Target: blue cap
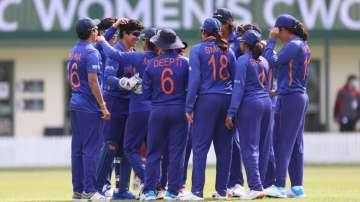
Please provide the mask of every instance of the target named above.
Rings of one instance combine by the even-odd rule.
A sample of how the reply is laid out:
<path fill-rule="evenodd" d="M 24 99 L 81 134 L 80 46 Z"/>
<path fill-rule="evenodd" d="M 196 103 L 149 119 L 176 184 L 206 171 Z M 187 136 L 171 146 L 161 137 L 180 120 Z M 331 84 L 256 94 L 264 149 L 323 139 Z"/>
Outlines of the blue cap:
<path fill-rule="evenodd" d="M 294 17 L 288 14 L 284 14 L 279 16 L 278 16 L 275 23 L 275 27 L 282 28 L 295 28 L 298 23 L 299 23 L 297 19 Z"/>
<path fill-rule="evenodd" d="M 93 20 L 89 18 L 84 18 L 79 20 L 78 20 L 76 24 L 76 32 L 79 34 L 88 34 L 93 28 L 97 28 L 97 24 L 99 24 L 99 20 Z"/>
<path fill-rule="evenodd" d="M 261 41 L 262 40 L 261 35 L 260 33 L 255 30 L 247 30 L 242 36 L 238 38 L 239 43 L 240 42 L 243 42 L 251 47 L 255 46 L 256 44 L 257 43 Z"/>
<path fill-rule="evenodd" d="M 141 35 L 141 36 L 143 39 L 147 39 L 147 40 L 154 36 L 155 34 L 156 36 L 157 30 L 156 28 L 148 28 L 150 29 L 146 29 Z"/>
<path fill-rule="evenodd" d="M 215 32 L 215 33 L 219 32 L 221 28 L 221 24 L 220 21 L 214 18 L 206 18 L 201 27 L 202 30 L 206 33 L 211 34 Z"/>
<path fill-rule="evenodd" d="M 156 46 L 163 50 L 170 50 L 181 49 L 185 47 L 185 46 L 180 38 L 177 36 L 175 31 L 170 28 L 163 28 L 157 32 L 157 34 L 152 37 L 151 36 L 150 42 L 154 43 Z"/>
<path fill-rule="evenodd" d="M 234 19 L 232 14 L 230 10 L 225 8 L 219 8 L 218 10 L 217 8 L 213 14 L 213 18 L 215 18 L 219 20 L 220 22 L 224 23 L 229 21 L 233 21 Z"/>

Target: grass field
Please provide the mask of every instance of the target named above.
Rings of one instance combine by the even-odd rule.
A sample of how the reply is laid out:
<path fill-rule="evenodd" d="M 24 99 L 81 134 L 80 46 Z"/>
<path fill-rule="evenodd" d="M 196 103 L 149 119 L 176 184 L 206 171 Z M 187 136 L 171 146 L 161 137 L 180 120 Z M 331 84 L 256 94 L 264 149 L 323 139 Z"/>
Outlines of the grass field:
<path fill-rule="evenodd" d="M 71 180 L 70 171 L 67 167 L 60 169 L 0 169 L 0 201 L 68 201 L 71 197 Z M 360 165 L 311 165 L 305 167 L 305 187 L 307 198 L 300 201 L 307 202 L 360 202 Z M 205 190 L 205 197 L 210 197 L 214 190 L 214 181 L 215 171 L 214 167 L 210 167 L 207 171 L 206 185 Z M 279 201 L 284 202 L 293 201 L 297 199 L 263 199 L 264 202 L 269 201 L 274 202 Z"/>

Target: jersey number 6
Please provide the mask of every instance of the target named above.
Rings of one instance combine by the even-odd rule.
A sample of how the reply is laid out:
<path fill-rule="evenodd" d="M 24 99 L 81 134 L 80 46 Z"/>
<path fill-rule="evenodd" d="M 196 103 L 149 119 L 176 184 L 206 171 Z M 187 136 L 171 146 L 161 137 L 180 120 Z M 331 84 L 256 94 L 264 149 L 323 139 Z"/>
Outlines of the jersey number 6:
<path fill-rule="evenodd" d="M 71 71 L 70 75 L 70 79 L 71 87 L 74 88 L 79 88 L 80 86 L 80 77 L 78 73 L 78 67 L 77 63 L 73 63 L 70 70 Z"/>
<path fill-rule="evenodd" d="M 174 81 L 170 78 L 172 77 L 166 76 L 167 72 L 169 75 L 173 75 L 174 73 L 174 72 L 171 68 L 167 67 L 165 68 L 164 68 L 161 74 L 161 85 L 162 89 L 165 94 L 169 95 L 173 92 L 174 88 Z M 168 83 L 168 85 L 165 84 Z M 168 88 L 165 87 L 168 86 Z"/>

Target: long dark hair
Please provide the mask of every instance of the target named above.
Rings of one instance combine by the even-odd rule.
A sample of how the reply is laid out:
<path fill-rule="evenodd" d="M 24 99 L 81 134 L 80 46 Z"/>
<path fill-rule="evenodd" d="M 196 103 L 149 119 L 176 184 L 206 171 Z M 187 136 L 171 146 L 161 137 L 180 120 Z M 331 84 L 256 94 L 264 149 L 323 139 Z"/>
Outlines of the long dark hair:
<path fill-rule="evenodd" d="M 256 60 L 258 60 L 262 53 L 262 49 L 263 51 L 262 47 L 261 42 L 257 42 L 254 46 L 250 46 L 246 44 L 249 48 L 252 53 L 252 58 Z"/>
<path fill-rule="evenodd" d="M 229 45 L 227 41 L 228 40 L 223 39 L 218 31 L 214 31 L 210 33 L 204 32 L 206 35 L 211 36 L 216 38 L 216 45 L 223 51 L 225 51 L 229 49 Z"/>
<path fill-rule="evenodd" d="M 304 40 L 305 41 L 309 40 L 308 39 L 308 33 L 305 29 L 304 25 L 302 23 L 298 22 L 294 28 L 286 28 L 289 32 L 298 36 Z"/>

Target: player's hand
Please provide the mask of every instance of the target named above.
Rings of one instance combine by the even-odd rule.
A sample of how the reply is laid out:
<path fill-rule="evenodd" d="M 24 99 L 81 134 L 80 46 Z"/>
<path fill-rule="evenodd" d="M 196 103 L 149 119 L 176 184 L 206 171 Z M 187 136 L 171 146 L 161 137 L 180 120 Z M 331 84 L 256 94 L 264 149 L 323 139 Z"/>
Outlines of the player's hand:
<path fill-rule="evenodd" d="M 186 112 L 186 117 L 189 124 L 192 124 L 193 122 L 193 112 Z"/>
<path fill-rule="evenodd" d="M 273 97 L 278 96 L 278 92 L 274 91 L 270 91 L 270 96 Z"/>
<path fill-rule="evenodd" d="M 141 84 L 137 84 L 139 85 L 136 85 L 133 91 L 135 94 L 139 94 L 138 95 L 143 93 L 143 89 Z"/>
<path fill-rule="evenodd" d="M 127 24 L 129 20 L 126 18 L 120 18 L 112 25 L 115 27 L 119 27 L 120 25 Z"/>
<path fill-rule="evenodd" d="M 111 117 L 111 115 L 106 106 L 107 105 L 105 105 L 101 107 L 102 117 L 101 118 L 105 120 L 109 120 Z"/>
<path fill-rule="evenodd" d="M 225 122 L 226 127 L 230 130 L 233 129 L 233 121 L 231 116 L 227 116 Z"/>
<path fill-rule="evenodd" d="M 104 36 L 100 35 L 96 37 L 96 42 L 97 42 L 101 43 L 105 41 L 105 40 Z"/>
<path fill-rule="evenodd" d="M 270 32 L 269 33 L 269 38 L 272 39 L 277 39 L 279 35 L 279 28 L 272 28 Z"/>
<path fill-rule="evenodd" d="M 119 84 L 120 88 L 124 89 L 125 90 L 129 91 L 133 90 L 138 83 L 138 81 L 134 76 L 130 78 L 124 77 L 123 76 L 120 80 L 119 78 Z"/>

